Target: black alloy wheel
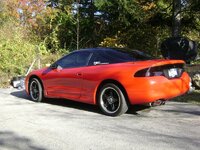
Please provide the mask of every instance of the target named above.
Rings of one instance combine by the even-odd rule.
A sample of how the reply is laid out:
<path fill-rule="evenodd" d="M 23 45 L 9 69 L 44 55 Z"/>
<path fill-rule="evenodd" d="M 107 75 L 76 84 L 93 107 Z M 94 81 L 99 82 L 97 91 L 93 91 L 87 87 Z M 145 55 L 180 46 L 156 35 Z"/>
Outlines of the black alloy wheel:
<path fill-rule="evenodd" d="M 36 102 L 41 102 L 43 98 L 43 91 L 42 86 L 38 79 L 36 78 L 32 78 L 34 79 L 31 79 L 29 86 L 29 91 L 31 99 Z"/>
<path fill-rule="evenodd" d="M 116 85 L 112 83 L 107 83 L 101 88 L 99 93 L 98 96 L 98 103 L 102 111 L 105 115 L 112 116 L 118 116 L 125 113 L 128 109 L 128 107 L 124 94 L 120 88 Z"/>

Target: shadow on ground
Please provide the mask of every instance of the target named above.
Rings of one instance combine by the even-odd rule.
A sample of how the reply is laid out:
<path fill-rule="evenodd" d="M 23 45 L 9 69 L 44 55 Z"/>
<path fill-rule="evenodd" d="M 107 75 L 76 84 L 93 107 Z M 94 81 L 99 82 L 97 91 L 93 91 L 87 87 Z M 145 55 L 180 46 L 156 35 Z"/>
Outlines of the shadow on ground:
<path fill-rule="evenodd" d="M 29 138 L 23 137 L 18 135 L 13 132 L 7 131 L 0 131 L 0 145 L 1 149 L 6 149 L 23 150 L 46 150 L 45 148 L 41 148 L 41 146 L 36 146 L 38 145 L 33 144 L 32 140 L 28 139 Z"/>
<path fill-rule="evenodd" d="M 175 109 L 177 110 L 171 110 L 173 109 L 167 110 L 168 109 L 164 110 L 161 111 L 165 112 L 168 112 L 177 114 L 181 114 L 179 113 L 184 114 L 182 113 L 186 114 L 198 116 L 200 116 L 200 111 L 198 110 L 194 110 L 194 108 L 190 109 L 192 108 L 188 108 L 184 110 Z"/>
<path fill-rule="evenodd" d="M 11 95 L 21 99 L 22 100 L 26 99 L 24 100 L 30 100 L 31 101 L 30 97 L 28 96 L 25 90 L 21 90 L 13 92 L 10 93 Z"/>
<path fill-rule="evenodd" d="M 73 101 L 64 99 L 53 99 L 47 98 L 49 99 L 46 99 L 42 102 L 54 105 L 56 105 L 64 107 L 68 107 L 77 109 L 96 113 L 101 113 L 100 109 L 97 106 Z M 127 113 L 130 114 L 138 115 L 138 113 L 136 112 L 149 108 L 148 106 L 138 105 L 133 105 L 135 106 L 130 106 L 130 107 Z M 11 95 L 19 98 L 22 100 L 27 100 L 31 101 L 30 97 L 27 95 L 25 91 L 22 90 L 20 91 L 11 92 Z"/>

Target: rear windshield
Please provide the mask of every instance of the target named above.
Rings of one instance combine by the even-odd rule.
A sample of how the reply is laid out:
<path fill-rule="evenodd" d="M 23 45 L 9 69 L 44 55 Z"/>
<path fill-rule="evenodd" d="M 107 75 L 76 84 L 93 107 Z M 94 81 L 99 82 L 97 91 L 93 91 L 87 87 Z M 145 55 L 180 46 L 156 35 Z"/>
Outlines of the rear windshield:
<path fill-rule="evenodd" d="M 110 59 L 111 59 L 115 62 L 124 62 L 135 61 L 146 60 L 150 60 L 154 58 L 152 57 L 151 56 L 140 51 L 135 50 L 123 49 L 111 49 L 109 50 L 104 51 L 104 54 L 108 56 L 106 57 L 110 57 Z"/>

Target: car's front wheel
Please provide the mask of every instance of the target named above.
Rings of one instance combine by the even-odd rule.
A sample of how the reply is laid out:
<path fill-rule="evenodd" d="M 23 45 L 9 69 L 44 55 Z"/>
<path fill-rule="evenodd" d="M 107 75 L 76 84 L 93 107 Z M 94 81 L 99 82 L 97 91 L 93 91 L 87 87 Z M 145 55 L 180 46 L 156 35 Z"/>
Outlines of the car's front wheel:
<path fill-rule="evenodd" d="M 37 78 L 32 78 L 34 79 L 31 79 L 29 86 L 29 91 L 31 99 L 36 102 L 41 102 L 43 98 L 43 91 L 42 86 L 40 82 Z"/>
<path fill-rule="evenodd" d="M 104 114 L 110 116 L 118 116 L 125 113 L 128 109 L 128 105 L 125 98 L 124 94 L 120 88 L 116 85 L 112 83 L 108 83 L 104 85 L 103 85 L 100 90 L 98 94 L 98 102 L 99 106 Z"/>

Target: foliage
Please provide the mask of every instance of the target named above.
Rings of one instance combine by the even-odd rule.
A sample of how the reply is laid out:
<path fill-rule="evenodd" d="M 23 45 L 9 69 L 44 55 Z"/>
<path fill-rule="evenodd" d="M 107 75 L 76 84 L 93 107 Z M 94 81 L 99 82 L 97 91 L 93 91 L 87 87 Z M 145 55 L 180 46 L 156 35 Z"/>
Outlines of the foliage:
<path fill-rule="evenodd" d="M 110 38 L 108 37 L 104 39 L 99 45 L 103 47 L 121 47 L 119 48 L 127 47 L 123 44 L 121 44 L 121 43 L 118 38 L 119 37 Z"/>
<path fill-rule="evenodd" d="M 22 28 L 14 26 L 15 22 L 11 21 L 7 21 L 4 25 L 0 27 L 0 73 L 0 77 L 3 81 L 4 76 L 1 74 L 7 74 L 8 78 L 10 75 L 10 77 L 14 75 L 24 75 L 28 66 L 31 62 L 35 56 L 35 50 L 34 52 L 35 46 L 31 40 L 26 38 L 27 34 L 28 34 L 27 31 Z"/>
<path fill-rule="evenodd" d="M 24 13 L 25 18 L 31 18 L 30 15 L 33 11 L 35 15 L 30 19 L 35 21 L 33 22 L 26 22 L 27 26 L 31 27 L 32 31 L 40 37 L 47 50 L 54 53 L 59 52 L 66 52 L 76 48 L 77 42 L 77 36 L 79 36 L 79 40 L 80 48 L 101 46 L 102 45 L 109 46 L 104 43 L 109 39 L 113 39 L 117 35 L 116 45 L 121 43 L 127 47 L 146 51 L 154 55 L 159 56 L 159 48 L 162 41 L 171 35 L 172 21 L 172 0 L 135 0 L 131 1 L 127 0 L 84 0 L 78 1 L 66 0 L 68 1 L 49 0 L 48 6 L 43 9 L 45 0 L 38 0 L 33 2 L 39 7 L 27 8 L 21 7 L 24 11 L 29 13 Z M 183 35 L 189 36 L 192 39 L 199 41 L 198 34 L 199 28 L 199 6 L 198 8 L 199 2 L 195 0 L 192 0 L 182 12 L 183 17 L 182 22 Z M 77 33 L 78 23 L 80 28 Z M 25 0 L 32 2 L 32 0 Z M 189 13 L 193 12 L 192 15 Z"/>
<path fill-rule="evenodd" d="M 54 57 L 51 60 L 51 56 L 59 56 L 77 48 L 77 38 L 79 43 L 80 48 L 101 46 L 118 47 L 127 47 L 144 51 L 156 56 L 160 57 L 159 47 L 163 40 L 171 36 L 172 23 L 173 0 L 89 0 L 1 0 L 0 3 L 0 58 L 0 76 L 11 76 L 15 74 L 24 74 L 26 68 L 32 61 L 36 54 L 35 50 L 38 49 L 40 54 L 46 63 L 53 61 Z M 181 9 L 181 23 L 182 35 L 196 41 L 200 44 L 200 0 L 191 0 Z M 9 61 L 11 57 L 13 61 Z M 46 59 L 48 56 L 50 59 Z"/>
<path fill-rule="evenodd" d="M 0 6 L 1 6 L 0 15 L 1 16 L 0 21 L 0 86 L 6 85 L 10 82 L 7 81 L 12 77 L 16 75 L 25 75 L 26 72 L 31 63 L 36 56 L 36 45 L 38 45 L 40 49 L 40 54 L 42 55 L 47 54 L 47 52 L 45 48 L 43 48 L 42 44 L 38 43 L 42 43 L 37 35 L 36 35 L 32 32 L 28 26 L 25 26 L 21 24 L 16 16 L 10 14 L 14 14 L 11 10 L 12 6 L 8 5 L 12 1 L 8 0 L 10 1 L 1 1 Z M 14 1 L 12 5 L 15 5 Z"/>
<path fill-rule="evenodd" d="M 173 101 L 184 102 L 188 102 L 196 104 L 199 104 L 200 106 L 200 91 L 199 90 L 195 90 L 187 94 L 174 98 Z"/>

